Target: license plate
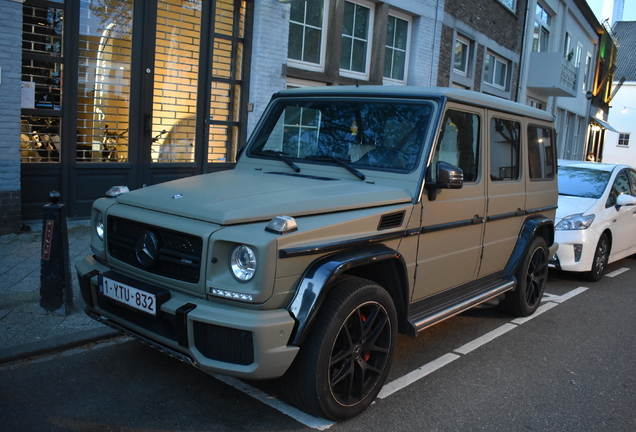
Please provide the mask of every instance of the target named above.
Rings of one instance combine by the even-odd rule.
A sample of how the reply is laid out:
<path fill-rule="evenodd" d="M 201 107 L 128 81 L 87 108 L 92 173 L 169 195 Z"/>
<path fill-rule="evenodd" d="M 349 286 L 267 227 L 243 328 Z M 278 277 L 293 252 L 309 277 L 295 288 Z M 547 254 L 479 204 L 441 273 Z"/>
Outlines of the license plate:
<path fill-rule="evenodd" d="M 100 293 L 105 296 L 118 302 L 129 306 L 133 308 L 156 316 L 156 308 L 157 302 L 156 295 L 136 288 L 103 276 L 100 279 Z"/>

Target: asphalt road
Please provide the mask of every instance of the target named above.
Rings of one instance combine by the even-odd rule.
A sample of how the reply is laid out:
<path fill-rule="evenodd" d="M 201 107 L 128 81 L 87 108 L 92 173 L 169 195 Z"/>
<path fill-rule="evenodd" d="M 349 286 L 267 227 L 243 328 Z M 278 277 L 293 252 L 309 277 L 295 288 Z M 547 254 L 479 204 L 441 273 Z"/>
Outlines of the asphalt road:
<path fill-rule="evenodd" d="M 301 414 L 278 399 L 278 382 L 245 382 L 209 375 L 125 337 L 0 368 L 0 430 L 9 432 L 32 431 L 82 431 L 163 432 L 184 431 L 291 431 L 299 430 L 360 431 L 636 431 L 636 259 L 625 259 L 609 266 L 607 276 L 597 283 L 588 283 L 568 273 L 551 272 L 545 301 L 538 314 L 527 320 L 516 320 L 493 309 L 474 309 L 428 329 L 415 338 L 400 337 L 395 362 L 380 398 L 363 414 L 349 421 L 335 424 Z"/>

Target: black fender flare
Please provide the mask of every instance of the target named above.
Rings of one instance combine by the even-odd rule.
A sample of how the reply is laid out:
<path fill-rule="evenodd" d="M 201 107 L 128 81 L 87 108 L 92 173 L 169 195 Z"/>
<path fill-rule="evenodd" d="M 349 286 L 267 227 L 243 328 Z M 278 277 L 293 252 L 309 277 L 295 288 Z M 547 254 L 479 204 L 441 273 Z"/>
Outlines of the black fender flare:
<path fill-rule="evenodd" d="M 541 228 L 548 227 L 548 235 L 546 239 L 546 242 L 549 248 L 554 242 L 554 222 L 552 219 L 539 215 L 526 219 L 519 235 L 517 242 L 509 259 L 504 269 L 504 277 L 513 277 L 522 258 L 531 240 Z"/>
<path fill-rule="evenodd" d="M 406 289 L 401 289 L 399 295 L 406 297 L 400 300 L 408 304 L 408 289 L 406 265 L 404 259 L 400 253 L 383 245 L 377 245 L 367 248 L 342 251 L 322 257 L 311 264 L 305 271 L 300 280 L 294 297 L 287 309 L 296 321 L 296 325 L 289 343 L 298 346 L 302 343 L 324 300 L 328 294 L 332 282 L 340 275 L 353 268 L 363 265 L 377 263 L 387 260 L 396 260 L 400 269 L 400 285 Z"/>

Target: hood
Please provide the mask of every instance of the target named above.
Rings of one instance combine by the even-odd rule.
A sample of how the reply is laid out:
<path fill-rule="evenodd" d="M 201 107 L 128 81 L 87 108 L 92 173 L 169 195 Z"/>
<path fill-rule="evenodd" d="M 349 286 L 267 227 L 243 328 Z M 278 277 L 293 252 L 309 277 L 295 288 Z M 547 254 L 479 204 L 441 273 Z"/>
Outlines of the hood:
<path fill-rule="evenodd" d="M 128 205 L 180 216 L 224 225 L 228 225 L 267 220 L 279 215 L 286 215 L 294 217 L 323 213 L 327 213 L 410 202 L 412 198 L 407 190 L 396 187 L 368 183 L 358 180 L 346 180 L 253 170 L 233 170 L 195 176 L 132 191 L 118 196 L 116 202 Z"/>
<path fill-rule="evenodd" d="M 556 220 L 557 224 L 564 217 L 574 214 L 589 214 L 591 208 L 598 203 L 598 199 L 559 195 L 558 200 L 558 208 L 556 214 Z"/>

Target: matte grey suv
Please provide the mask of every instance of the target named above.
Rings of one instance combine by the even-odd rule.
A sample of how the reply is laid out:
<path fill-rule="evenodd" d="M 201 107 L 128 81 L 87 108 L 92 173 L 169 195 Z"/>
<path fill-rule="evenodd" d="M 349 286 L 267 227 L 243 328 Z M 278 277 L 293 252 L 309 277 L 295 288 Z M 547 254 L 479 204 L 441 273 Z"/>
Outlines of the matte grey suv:
<path fill-rule="evenodd" d="M 553 118 L 542 111 L 474 92 L 453 89 L 369 86 L 294 89 L 276 93 L 233 170 L 188 178 L 128 192 L 126 187 L 115 187 L 93 205 L 92 255 L 76 264 L 87 315 L 205 370 L 251 379 L 281 378 L 287 401 L 310 413 L 339 421 L 357 415 L 372 402 L 385 382 L 392 361 L 398 333 L 415 337 L 420 330 L 480 304 L 498 299 L 500 309 L 522 317 L 533 313 L 541 301 L 547 277 L 548 262 L 555 251 L 553 222 L 558 197 Z"/>

